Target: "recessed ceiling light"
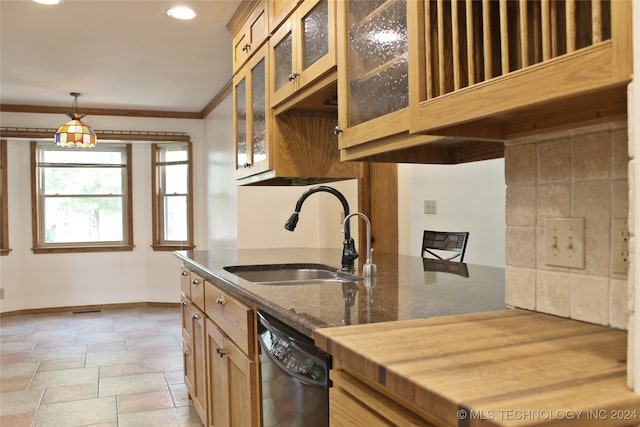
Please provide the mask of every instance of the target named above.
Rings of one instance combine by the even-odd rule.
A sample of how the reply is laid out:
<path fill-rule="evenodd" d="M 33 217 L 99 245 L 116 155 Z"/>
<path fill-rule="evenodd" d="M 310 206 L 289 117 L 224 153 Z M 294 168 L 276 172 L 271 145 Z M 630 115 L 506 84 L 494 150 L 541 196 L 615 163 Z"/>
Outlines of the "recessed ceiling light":
<path fill-rule="evenodd" d="M 32 0 L 35 2 L 40 4 L 49 5 L 56 5 L 62 3 L 62 0 Z"/>
<path fill-rule="evenodd" d="M 195 18 L 196 14 L 191 8 L 184 6 L 178 6 L 180 7 L 175 7 L 167 11 L 167 15 L 175 19 L 184 20 L 190 20 Z"/>

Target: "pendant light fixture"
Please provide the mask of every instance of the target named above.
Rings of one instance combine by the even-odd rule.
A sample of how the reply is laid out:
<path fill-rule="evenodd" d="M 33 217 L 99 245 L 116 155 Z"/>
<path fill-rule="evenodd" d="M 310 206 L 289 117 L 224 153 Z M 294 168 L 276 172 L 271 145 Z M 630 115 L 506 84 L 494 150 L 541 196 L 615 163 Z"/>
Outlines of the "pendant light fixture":
<path fill-rule="evenodd" d="M 96 136 L 94 130 L 88 125 L 80 120 L 85 116 L 78 113 L 78 98 L 82 93 L 72 92 L 69 94 L 75 98 L 72 105 L 73 113 L 67 115 L 72 119 L 59 127 L 55 135 L 55 142 L 57 146 L 75 148 L 93 148 L 96 144 Z"/>

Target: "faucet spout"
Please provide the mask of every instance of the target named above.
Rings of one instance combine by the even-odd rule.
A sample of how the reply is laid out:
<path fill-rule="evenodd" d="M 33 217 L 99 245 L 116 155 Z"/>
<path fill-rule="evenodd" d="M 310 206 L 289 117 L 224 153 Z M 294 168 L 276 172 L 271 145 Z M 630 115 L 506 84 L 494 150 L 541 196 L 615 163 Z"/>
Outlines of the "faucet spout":
<path fill-rule="evenodd" d="M 343 206 L 345 217 L 350 213 L 348 202 L 342 193 L 332 187 L 322 186 L 315 186 L 306 191 L 301 195 L 296 204 L 294 213 L 288 219 L 283 227 L 289 231 L 294 231 L 297 225 L 299 217 L 299 213 L 305 200 L 314 193 L 321 192 L 327 192 L 335 196 Z M 344 228 L 344 238 L 341 262 L 342 264 L 341 271 L 355 272 L 354 261 L 358 256 L 353 239 L 351 237 L 348 223 Z"/>
<path fill-rule="evenodd" d="M 355 212 L 346 216 L 343 223 L 346 229 L 347 225 L 348 226 L 350 218 L 354 216 L 359 216 L 365 221 L 366 225 L 366 237 L 367 251 L 365 264 L 363 266 L 363 276 L 368 277 L 375 276 L 377 273 L 377 269 L 376 265 L 372 263 L 373 254 L 373 250 L 371 247 L 371 225 L 370 221 L 366 215 L 360 212 Z"/>

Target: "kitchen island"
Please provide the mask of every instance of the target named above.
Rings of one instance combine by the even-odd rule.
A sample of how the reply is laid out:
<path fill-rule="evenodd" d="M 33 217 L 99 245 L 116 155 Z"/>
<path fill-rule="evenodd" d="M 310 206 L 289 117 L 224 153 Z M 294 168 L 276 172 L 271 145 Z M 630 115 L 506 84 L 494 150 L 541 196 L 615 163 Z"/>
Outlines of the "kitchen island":
<path fill-rule="evenodd" d="M 337 267 L 340 261 L 340 249 L 296 249 L 193 251 L 175 251 L 185 268 L 215 282 L 216 287 L 256 310 L 263 311 L 314 339 L 317 346 L 333 356 L 330 414 L 331 426 L 371 425 L 504 426 L 570 425 L 575 426 L 633 426 L 640 422 L 640 396 L 626 388 L 626 332 L 568 319 L 517 309 L 506 309 L 504 302 L 504 270 L 492 267 L 426 261 L 419 257 L 375 254 L 378 274 L 374 279 L 349 282 L 316 282 L 280 284 L 263 284 L 245 280 L 228 271 L 224 267 L 297 263 L 321 264 Z"/>

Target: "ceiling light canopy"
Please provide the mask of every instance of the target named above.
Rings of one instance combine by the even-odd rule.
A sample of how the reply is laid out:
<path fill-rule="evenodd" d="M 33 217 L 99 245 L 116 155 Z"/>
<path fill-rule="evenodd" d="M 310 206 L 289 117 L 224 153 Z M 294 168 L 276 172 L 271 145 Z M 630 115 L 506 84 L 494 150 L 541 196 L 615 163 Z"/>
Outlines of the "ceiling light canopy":
<path fill-rule="evenodd" d="M 190 20 L 195 18 L 196 14 L 191 8 L 184 6 L 180 6 L 169 9 L 167 12 L 167 15 L 175 19 L 182 20 Z"/>
<path fill-rule="evenodd" d="M 96 135 L 93 129 L 88 125 L 80 120 L 85 116 L 78 113 L 78 98 L 82 93 L 72 92 L 69 94 L 74 97 L 72 107 L 74 111 L 67 115 L 72 119 L 59 127 L 55 135 L 55 140 L 56 146 L 74 148 L 93 148 L 96 144 Z"/>

